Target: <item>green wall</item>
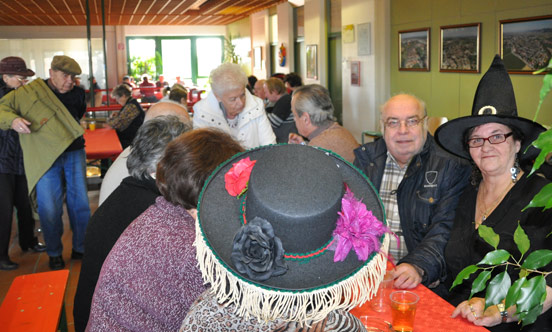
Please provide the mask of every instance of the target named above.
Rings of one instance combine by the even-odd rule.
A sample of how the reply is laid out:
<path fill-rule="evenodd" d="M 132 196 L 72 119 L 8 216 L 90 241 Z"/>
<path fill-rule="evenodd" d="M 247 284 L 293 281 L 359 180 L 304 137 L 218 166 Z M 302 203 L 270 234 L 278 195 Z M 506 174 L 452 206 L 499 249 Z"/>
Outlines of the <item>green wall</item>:
<path fill-rule="evenodd" d="M 426 101 L 429 116 L 445 116 L 450 119 L 470 114 L 474 95 L 478 82 L 489 67 L 494 55 L 499 53 L 499 20 L 548 15 L 552 15 L 552 4 L 549 0 L 391 0 L 391 54 L 393 58 L 391 62 L 391 93 L 406 92 L 412 93 Z M 480 74 L 465 73 L 440 73 L 439 68 L 440 26 L 473 23 L 481 22 L 481 43 Z M 398 71 L 398 31 L 424 27 L 430 27 L 430 72 L 412 72 Z M 510 74 L 513 84 L 516 96 L 519 115 L 531 119 L 535 116 L 543 75 Z M 542 105 L 537 122 L 547 126 L 552 125 L 552 93 Z"/>

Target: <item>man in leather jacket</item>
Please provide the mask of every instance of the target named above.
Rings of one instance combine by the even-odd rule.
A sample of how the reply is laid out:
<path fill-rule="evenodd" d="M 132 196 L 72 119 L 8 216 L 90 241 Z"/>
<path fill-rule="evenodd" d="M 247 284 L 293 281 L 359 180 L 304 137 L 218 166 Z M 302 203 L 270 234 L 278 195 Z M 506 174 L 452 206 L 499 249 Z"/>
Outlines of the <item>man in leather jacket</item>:
<path fill-rule="evenodd" d="M 433 138 L 427 131 L 427 115 L 424 102 L 411 95 L 401 94 L 391 98 L 382 106 L 381 123 L 383 130 L 383 138 L 366 144 L 355 150 L 355 166 L 359 167 L 370 179 L 378 190 L 385 207 L 388 225 L 397 235 L 400 241 L 390 241 L 390 257 L 398 263 L 392 272 L 395 279 L 394 286 L 398 288 L 414 288 L 420 283 L 432 287 L 437 286 L 445 277 L 446 270 L 443 252 L 452 226 L 455 210 L 459 197 L 468 181 L 470 168 L 467 163 L 447 153 L 436 144 Z"/>

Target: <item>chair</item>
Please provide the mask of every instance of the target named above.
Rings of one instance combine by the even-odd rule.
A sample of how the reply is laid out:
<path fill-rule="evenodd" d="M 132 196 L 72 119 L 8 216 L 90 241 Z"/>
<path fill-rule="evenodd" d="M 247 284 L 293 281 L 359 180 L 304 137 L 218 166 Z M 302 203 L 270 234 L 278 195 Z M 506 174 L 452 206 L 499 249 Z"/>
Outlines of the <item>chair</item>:
<path fill-rule="evenodd" d="M 372 141 L 374 141 L 382 137 L 382 133 L 377 131 L 363 131 L 361 135 L 361 139 L 362 145 L 365 144 L 365 137 L 368 137 L 372 139 Z"/>
<path fill-rule="evenodd" d="M 430 117 L 432 116 L 428 117 L 427 127 L 430 134 L 433 136 L 437 128 L 448 121 L 448 118 L 446 117 Z"/>

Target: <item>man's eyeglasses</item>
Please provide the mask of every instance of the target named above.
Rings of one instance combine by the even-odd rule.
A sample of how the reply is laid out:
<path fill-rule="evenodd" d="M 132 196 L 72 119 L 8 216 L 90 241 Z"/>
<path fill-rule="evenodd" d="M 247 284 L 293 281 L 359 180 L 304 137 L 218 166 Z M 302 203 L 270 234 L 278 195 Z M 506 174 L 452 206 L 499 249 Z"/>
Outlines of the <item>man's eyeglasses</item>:
<path fill-rule="evenodd" d="M 483 146 L 485 141 L 487 141 L 491 144 L 499 144 L 505 142 L 507 138 L 511 136 L 513 134 L 511 131 L 510 133 L 504 134 L 495 134 L 490 136 L 486 138 L 480 138 L 480 137 L 468 139 L 468 146 L 471 148 L 475 148 Z"/>
<path fill-rule="evenodd" d="M 421 118 L 417 117 L 412 117 L 408 118 L 405 120 L 400 120 L 395 118 L 388 118 L 384 123 L 385 127 L 390 128 L 396 128 L 400 127 L 402 121 L 403 122 L 404 121 L 406 127 L 415 127 L 419 125 L 426 117 Z"/>
<path fill-rule="evenodd" d="M 25 78 L 21 78 L 16 76 L 16 79 L 20 82 L 24 84 L 28 82 L 29 80 Z"/>

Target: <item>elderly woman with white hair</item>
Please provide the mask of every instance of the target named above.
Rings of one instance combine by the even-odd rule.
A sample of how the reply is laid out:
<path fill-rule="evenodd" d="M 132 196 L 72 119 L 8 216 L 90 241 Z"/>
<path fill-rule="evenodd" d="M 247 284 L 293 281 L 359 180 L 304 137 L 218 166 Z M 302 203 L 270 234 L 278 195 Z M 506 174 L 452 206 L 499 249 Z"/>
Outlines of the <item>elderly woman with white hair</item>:
<path fill-rule="evenodd" d="M 225 63 L 213 70 L 210 75 L 211 86 L 212 90 L 207 97 L 194 105 L 194 111 L 193 124 L 194 128 L 207 127 L 216 127 L 226 132 L 239 141 L 242 146 L 248 149 L 264 145 L 276 143 L 276 138 L 264 110 L 263 100 L 252 95 L 246 88 L 248 81 L 246 74 L 238 64 Z"/>

